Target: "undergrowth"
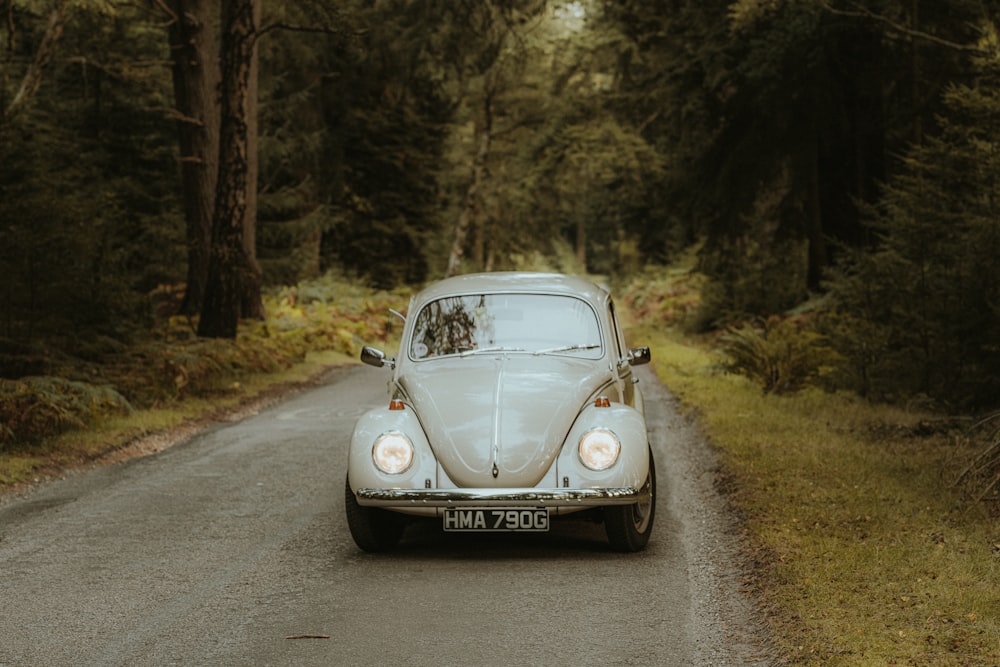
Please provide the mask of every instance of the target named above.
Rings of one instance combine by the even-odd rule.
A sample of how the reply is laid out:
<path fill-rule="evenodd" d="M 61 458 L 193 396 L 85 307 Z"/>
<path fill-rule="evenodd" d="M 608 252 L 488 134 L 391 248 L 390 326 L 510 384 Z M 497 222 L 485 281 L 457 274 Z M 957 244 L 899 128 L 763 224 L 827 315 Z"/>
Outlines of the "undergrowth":
<path fill-rule="evenodd" d="M 771 323 L 772 331 L 744 330 L 746 350 L 734 351 L 732 338 L 687 335 L 674 319 L 637 321 L 631 337 L 651 344 L 655 371 L 695 418 L 720 457 L 719 488 L 742 521 L 750 569 L 745 581 L 769 623 L 779 663 L 806 665 L 918 665 L 989 666 L 1000 664 L 1000 601 L 994 585 L 1000 578 L 1000 526 L 995 474 L 997 418 L 970 430 L 970 420 L 937 413 L 873 404 L 853 394 L 824 391 L 817 369 L 827 362 L 821 349 L 819 363 L 789 360 L 824 341 L 797 333 L 791 324 Z M 768 391 L 763 379 L 783 376 L 768 370 L 746 372 L 758 360 L 774 357 L 772 364 L 815 369 L 793 374 L 803 380 L 787 392 Z M 790 327 L 778 335 L 797 342 L 777 344 L 773 327 Z M 969 490 L 985 488 L 993 481 L 992 491 L 983 495 Z M 643 294 L 646 303 L 656 298 Z"/>
<path fill-rule="evenodd" d="M 808 319 L 771 317 L 759 326 L 748 324 L 731 327 L 719 339 L 721 349 L 729 359 L 726 368 L 731 371 L 743 375 L 759 386 L 766 393 L 784 394 L 799 391 L 808 386 L 815 386 L 843 360 L 828 344 L 824 336 L 810 328 Z"/>
<path fill-rule="evenodd" d="M 30 369 L 29 375 L 0 381 L 0 451 L 37 447 L 47 439 L 64 432 L 90 426 L 97 421 L 134 410 L 159 408 L 194 398 L 211 398 L 238 391 L 242 380 L 250 375 L 275 373 L 302 362 L 310 352 L 336 351 L 355 357 L 365 342 L 382 341 L 396 333 L 389 309 L 404 309 L 410 294 L 404 290 L 390 292 L 376 291 L 329 276 L 297 286 L 283 288 L 265 295 L 266 321 L 242 323 L 236 340 L 206 339 L 196 337 L 197 319 L 168 315 L 137 341 L 125 345 L 111 341 L 75 342 L 76 355 L 65 350 L 47 356 L 35 348 L 2 358 L 5 367 Z"/>

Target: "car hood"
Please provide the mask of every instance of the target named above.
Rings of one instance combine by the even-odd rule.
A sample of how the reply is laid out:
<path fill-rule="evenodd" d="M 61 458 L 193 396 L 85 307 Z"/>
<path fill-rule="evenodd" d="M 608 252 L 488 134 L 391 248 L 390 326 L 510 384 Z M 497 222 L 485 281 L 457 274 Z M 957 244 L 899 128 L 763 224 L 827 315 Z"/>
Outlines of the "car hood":
<path fill-rule="evenodd" d="M 560 450 L 564 439 L 585 402 L 611 380 L 610 370 L 593 361 L 554 355 L 537 356 L 520 354 L 505 356 L 478 354 L 416 363 L 397 380 L 414 408 L 440 464 L 451 479 L 460 487 L 510 487 L 535 486 L 549 469 Z"/>

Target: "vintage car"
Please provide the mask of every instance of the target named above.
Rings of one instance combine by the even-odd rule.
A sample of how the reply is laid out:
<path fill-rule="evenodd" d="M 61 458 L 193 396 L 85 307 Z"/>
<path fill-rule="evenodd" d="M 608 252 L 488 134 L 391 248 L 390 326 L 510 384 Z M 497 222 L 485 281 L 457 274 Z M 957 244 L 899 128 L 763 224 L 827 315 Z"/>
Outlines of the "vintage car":
<path fill-rule="evenodd" d="M 360 358 L 369 365 L 391 369 L 388 401 L 359 418 L 352 435 L 345 493 L 347 522 L 356 545 L 368 552 L 394 548 L 410 516 L 436 517 L 444 531 L 547 531 L 552 520 L 585 510 L 604 522 L 610 547 L 622 551 L 640 551 L 649 541 L 655 510 L 655 471 L 647 436 L 642 396 L 631 368 L 651 360 L 648 347 L 627 348 L 610 293 L 585 279 L 556 274 L 505 272 L 457 276 L 431 285 L 412 298 L 403 329 L 400 350 L 395 359 L 372 347 L 364 347 Z"/>

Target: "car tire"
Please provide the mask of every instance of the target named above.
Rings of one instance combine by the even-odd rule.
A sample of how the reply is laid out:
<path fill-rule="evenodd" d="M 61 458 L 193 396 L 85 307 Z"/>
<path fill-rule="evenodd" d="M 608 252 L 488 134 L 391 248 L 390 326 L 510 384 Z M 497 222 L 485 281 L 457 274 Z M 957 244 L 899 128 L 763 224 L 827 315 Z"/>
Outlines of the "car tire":
<path fill-rule="evenodd" d="M 650 498 L 648 503 L 638 503 L 631 505 L 604 507 L 604 520 L 607 537 L 611 547 L 616 551 L 627 552 L 638 552 L 646 547 L 652 531 L 655 514 L 656 486 L 655 469 L 651 451 L 649 457 L 649 472 L 644 489 L 649 488 Z"/>
<path fill-rule="evenodd" d="M 405 518 L 401 515 L 382 509 L 360 506 L 348 480 L 346 480 L 345 489 L 345 495 L 346 517 L 351 535 L 358 547 L 367 552 L 380 552 L 389 550 L 396 546 L 405 527 Z"/>

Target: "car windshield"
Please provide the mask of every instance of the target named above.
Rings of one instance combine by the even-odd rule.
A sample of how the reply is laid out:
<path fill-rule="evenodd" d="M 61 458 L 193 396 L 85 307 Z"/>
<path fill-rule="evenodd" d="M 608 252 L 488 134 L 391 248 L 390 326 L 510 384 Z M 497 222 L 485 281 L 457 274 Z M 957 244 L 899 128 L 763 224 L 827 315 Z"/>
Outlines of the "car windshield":
<path fill-rule="evenodd" d="M 438 356 L 506 351 L 540 354 L 568 354 L 594 359 L 603 355 L 599 324 L 594 310 L 583 300 L 568 296 L 536 294 L 509 293 L 455 296 L 442 298 L 427 304 L 418 314 L 410 341 L 409 352 L 411 358 L 419 360 Z"/>

